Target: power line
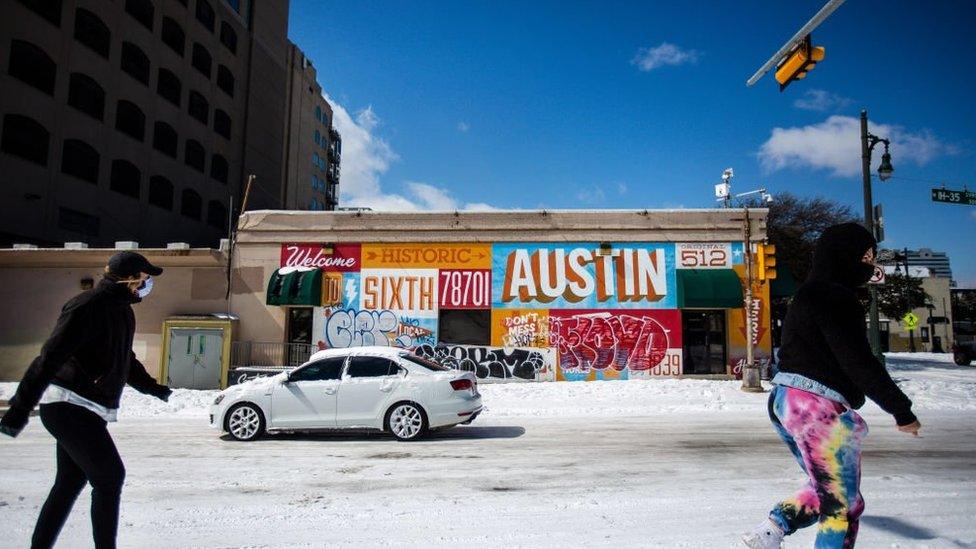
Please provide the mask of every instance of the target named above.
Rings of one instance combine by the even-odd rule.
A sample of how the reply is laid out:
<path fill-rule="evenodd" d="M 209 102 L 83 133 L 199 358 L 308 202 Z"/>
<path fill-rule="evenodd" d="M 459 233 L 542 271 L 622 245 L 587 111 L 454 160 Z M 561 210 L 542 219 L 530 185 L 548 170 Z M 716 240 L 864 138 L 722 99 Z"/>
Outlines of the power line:
<path fill-rule="evenodd" d="M 888 179 L 895 179 L 899 180 L 926 183 L 943 186 L 951 185 L 949 186 L 960 185 L 966 187 L 967 183 L 957 182 L 952 182 L 945 180 L 926 179 L 897 176 L 892 175 Z M 872 177 L 877 178 L 877 174 L 873 174 Z"/>

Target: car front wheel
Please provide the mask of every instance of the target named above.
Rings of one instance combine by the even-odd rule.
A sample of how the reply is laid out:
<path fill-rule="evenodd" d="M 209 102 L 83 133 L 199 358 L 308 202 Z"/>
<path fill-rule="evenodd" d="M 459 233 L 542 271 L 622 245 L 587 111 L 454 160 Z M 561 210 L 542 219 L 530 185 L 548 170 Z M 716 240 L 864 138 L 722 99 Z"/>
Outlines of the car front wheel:
<path fill-rule="evenodd" d="M 393 434 L 398 440 L 405 441 L 416 440 L 423 437 L 428 432 L 428 424 L 426 416 L 424 412 L 418 405 L 411 403 L 399 403 L 391 408 L 386 417 L 386 424 L 387 430 Z"/>
<path fill-rule="evenodd" d="M 954 360 L 955 364 L 962 366 L 966 366 L 971 363 L 972 359 L 965 351 L 955 351 L 954 354 Z"/>
<path fill-rule="evenodd" d="M 251 441 L 260 437 L 265 432 L 265 421 L 262 412 L 256 405 L 249 403 L 242 403 L 236 405 L 228 412 L 225 427 L 227 431 L 235 440 L 242 441 Z"/>

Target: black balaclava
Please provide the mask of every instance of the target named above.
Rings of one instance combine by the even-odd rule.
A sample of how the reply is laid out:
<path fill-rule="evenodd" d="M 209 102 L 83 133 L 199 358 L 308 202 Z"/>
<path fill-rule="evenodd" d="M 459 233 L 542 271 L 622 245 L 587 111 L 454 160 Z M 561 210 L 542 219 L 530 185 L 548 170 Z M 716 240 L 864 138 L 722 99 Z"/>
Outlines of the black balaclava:
<path fill-rule="evenodd" d="M 815 248 L 810 280 L 825 280 L 838 283 L 851 288 L 855 288 L 864 284 L 870 279 L 874 271 L 873 265 L 863 263 L 862 258 L 868 249 L 876 249 L 876 240 L 862 225 L 855 223 L 845 223 L 832 226 L 823 231 Z"/>

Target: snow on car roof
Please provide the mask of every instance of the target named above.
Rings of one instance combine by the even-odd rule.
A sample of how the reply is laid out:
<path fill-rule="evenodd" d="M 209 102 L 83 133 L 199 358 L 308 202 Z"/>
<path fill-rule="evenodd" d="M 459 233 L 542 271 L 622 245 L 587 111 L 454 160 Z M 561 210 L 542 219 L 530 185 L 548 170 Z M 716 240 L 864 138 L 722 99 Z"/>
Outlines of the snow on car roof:
<path fill-rule="evenodd" d="M 325 349 L 314 353 L 311 358 L 319 359 L 331 356 L 365 355 L 389 357 L 394 358 L 409 352 L 407 349 L 397 347 L 379 346 L 361 346 L 359 347 Z"/>

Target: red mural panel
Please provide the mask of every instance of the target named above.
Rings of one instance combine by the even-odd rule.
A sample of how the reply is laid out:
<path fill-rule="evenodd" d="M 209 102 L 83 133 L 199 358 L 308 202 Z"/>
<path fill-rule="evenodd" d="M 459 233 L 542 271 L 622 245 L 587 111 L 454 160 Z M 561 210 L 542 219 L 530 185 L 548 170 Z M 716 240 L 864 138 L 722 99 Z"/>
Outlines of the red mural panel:
<path fill-rule="evenodd" d="M 361 265 L 361 244 L 336 244 L 330 249 L 319 243 L 287 243 L 281 245 L 280 260 L 280 267 L 311 267 L 334 272 L 359 272 Z"/>
<path fill-rule="evenodd" d="M 611 369 L 619 371 L 628 370 L 636 372 L 650 370 L 661 364 L 670 349 L 681 349 L 681 316 L 679 310 L 559 310 L 553 309 L 549 311 L 550 325 L 550 344 L 557 349 L 560 369 L 579 372 Z"/>
<path fill-rule="evenodd" d="M 480 270 L 442 269 L 439 273 L 439 307 L 446 309 L 491 309 L 491 270 L 486 269 Z"/>

